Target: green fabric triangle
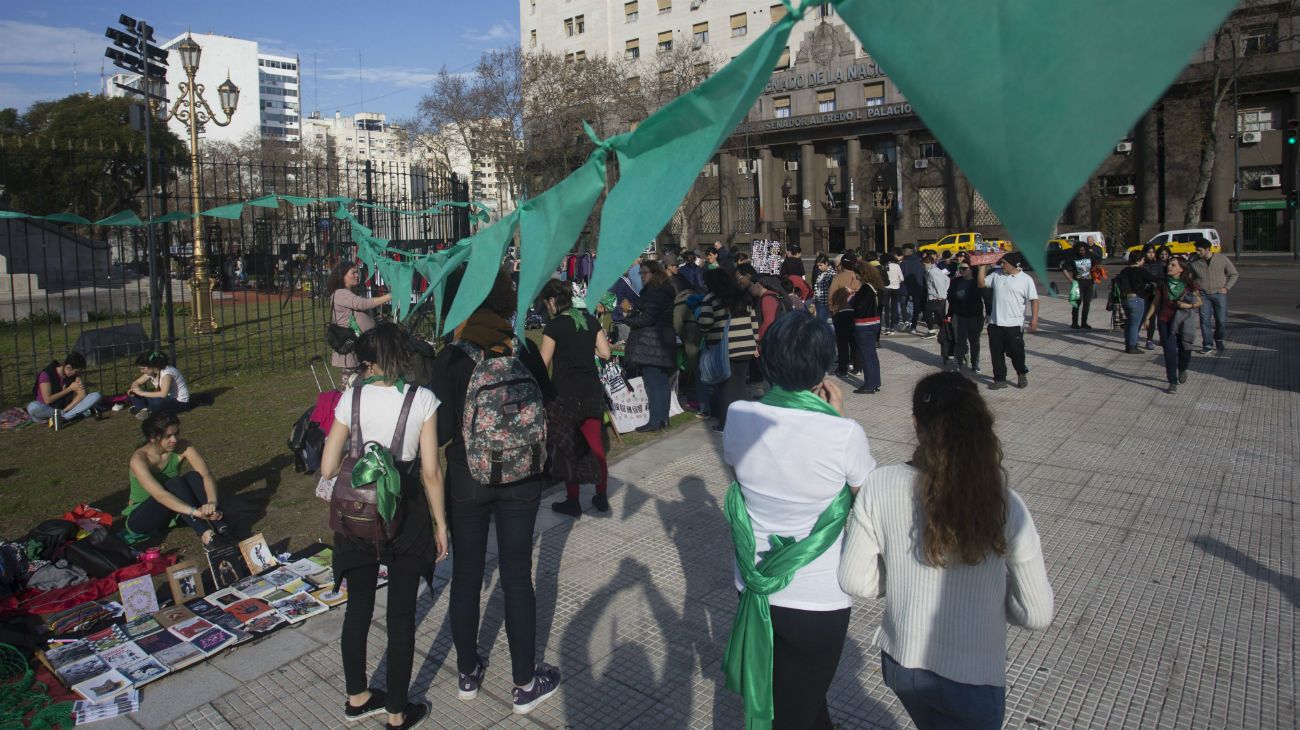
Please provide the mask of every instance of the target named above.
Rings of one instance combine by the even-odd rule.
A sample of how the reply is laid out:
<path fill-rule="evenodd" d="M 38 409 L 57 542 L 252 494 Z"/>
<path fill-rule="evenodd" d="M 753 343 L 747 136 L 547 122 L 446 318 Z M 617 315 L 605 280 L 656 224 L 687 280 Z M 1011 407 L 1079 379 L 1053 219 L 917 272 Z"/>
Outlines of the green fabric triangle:
<path fill-rule="evenodd" d="M 241 217 L 245 203 L 239 202 L 202 211 L 201 215 L 208 217 L 231 220 L 236 220 Z"/>
<path fill-rule="evenodd" d="M 458 244 L 471 249 L 466 272 L 458 288 L 456 297 L 443 322 L 442 333 L 447 334 L 466 319 L 485 299 L 500 269 L 506 246 L 518 230 L 520 211 L 516 209 L 506 217 Z"/>
<path fill-rule="evenodd" d="M 84 225 L 88 225 L 92 222 L 81 216 L 73 213 L 57 213 L 40 217 L 39 219 L 52 222 L 67 223 Z"/>
<path fill-rule="evenodd" d="M 174 211 L 154 218 L 150 222 L 150 224 L 159 224 L 179 221 L 190 220 L 195 216 L 192 213 L 183 211 Z"/>
<path fill-rule="evenodd" d="M 266 208 L 279 208 L 279 201 L 277 195 L 267 195 L 248 201 L 247 205 Z"/>
<path fill-rule="evenodd" d="M 108 217 L 95 222 L 94 225 L 117 226 L 136 226 L 143 225 L 143 222 L 134 211 L 126 210 L 112 215 Z"/>

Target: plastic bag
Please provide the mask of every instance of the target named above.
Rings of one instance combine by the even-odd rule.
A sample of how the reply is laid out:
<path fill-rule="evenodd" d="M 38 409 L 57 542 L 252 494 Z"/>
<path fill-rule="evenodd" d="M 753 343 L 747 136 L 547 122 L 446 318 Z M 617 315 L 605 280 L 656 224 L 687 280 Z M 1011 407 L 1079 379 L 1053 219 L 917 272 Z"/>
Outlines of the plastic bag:
<path fill-rule="evenodd" d="M 1072 281 L 1069 297 L 1069 301 L 1072 307 L 1078 307 L 1081 299 L 1079 283 L 1076 281 Z"/>

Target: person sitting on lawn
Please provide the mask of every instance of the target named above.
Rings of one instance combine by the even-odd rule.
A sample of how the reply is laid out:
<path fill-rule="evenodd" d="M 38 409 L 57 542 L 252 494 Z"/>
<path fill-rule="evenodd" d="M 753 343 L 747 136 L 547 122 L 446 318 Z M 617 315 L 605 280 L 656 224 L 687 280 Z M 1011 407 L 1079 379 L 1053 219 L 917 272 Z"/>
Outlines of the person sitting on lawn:
<path fill-rule="evenodd" d="M 33 390 L 34 400 L 27 404 L 26 410 L 34 422 L 47 421 L 56 431 L 69 421 L 93 413 L 101 398 L 99 392 L 87 392 L 81 376 L 86 367 L 86 358 L 80 353 L 72 350 L 62 363 L 52 362 L 38 374 Z"/>
<path fill-rule="evenodd" d="M 150 414 L 164 411 L 173 412 L 183 412 L 191 407 L 189 389 L 185 378 L 175 366 L 171 365 L 167 356 L 161 352 L 141 353 L 135 362 L 141 374 L 132 384 L 127 393 L 131 411 L 139 420 L 145 420 Z"/>
<path fill-rule="evenodd" d="M 194 530 L 205 547 L 213 544 L 213 540 L 228 535 L 229 531 L 218 505 L 216 481 L 195 447 L 179 437 L 180 423 L 176 413 L 164 411 L 151 414 L 144 419 L 141 428 L 145 441 L 144 445 L 135 450 L 130 459 L 130 488 L 129 501 L 122 514 L 126 529 L 123 536 L 128 543 L 142 542 L 182 520 Z M 190 471 L 182 475 L 183 464 L 189 464 Z"/>

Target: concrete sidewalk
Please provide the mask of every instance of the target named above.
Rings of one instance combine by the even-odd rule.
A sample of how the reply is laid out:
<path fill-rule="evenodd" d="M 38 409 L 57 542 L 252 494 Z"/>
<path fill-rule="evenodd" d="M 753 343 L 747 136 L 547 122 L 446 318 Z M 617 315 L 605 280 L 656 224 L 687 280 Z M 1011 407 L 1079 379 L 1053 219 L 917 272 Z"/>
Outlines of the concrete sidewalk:
<path fill-rule="evenodd" d="M 1295 728 L 1295 673 L 1297 437 L 1300 432 L 1300 335 L 1255 327 L 1236 330 L 1225 357 L 1194 357 L 1189 381 L 1176 396 L 1166 395 L 1159 351 L 1124 356 L 1118 332 L 1069 330 L 1066 303 L 1045 299 L 1043 331 L 1029 337 L 1031 387 L 990 393 L 1014 488 L 1023 496 L 1037 522 L 1057 600 L 1054 625 L 1042 634 L 1010 630 L 1006 725 L 1017 728 Z M 720 508 L 729 478 L 716 454 L 718 439 L 701 422 L 620 460 L 613 470 L 610 517 L 558 518 L 545 497 L 537 530 L 535 566 L 541 657 L 563 671 L 562 690 L 527 717 L 512 716 L 501 593 L 490 561 L 480 645 L 491 648 L 488 677 L 477 701 L 459 702 L 447 617 L 446 566 L 436 589 L 421 596 L 414 695 L 433 703 L 432 727 L 599 728 L 741 728 L 740 701 L 722 687 L 720 661 L 736 603 L 728 529 Z M 140 713 L 98 728 L 342 728 L 343 682 L 337 644 L 342 611 L 334 611 L 146 687 Z M 865 424 L 876 459 L 886 465 L 910 458 L 910 386 L 939 363 L 936 343 L 908 335 L 886 338 L 881 355 L 885 387 L 877 396 L 847 396 L 849 415 Z M 831 694 L 831 717 L 844 728 L 911 727 L 900 705 L 882 682 L 872 638 L 881 617 L 881 603 L 863 600 L 854 610 L 848 643 Z M 371 667 L 383 666 L 382 617 L 372 634 Z"/>

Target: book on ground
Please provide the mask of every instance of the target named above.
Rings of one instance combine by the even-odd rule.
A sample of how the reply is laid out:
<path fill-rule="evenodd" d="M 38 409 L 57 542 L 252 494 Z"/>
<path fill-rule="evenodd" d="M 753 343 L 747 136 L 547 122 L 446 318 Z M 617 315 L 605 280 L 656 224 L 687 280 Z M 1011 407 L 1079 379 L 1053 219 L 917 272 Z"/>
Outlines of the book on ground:
<path fill-rule="evenodd" d="M 192 640 L 197 636 L 214 627 L 212 623 L 201 617 L 196 617 L 187 621 L 176 624 L 170 627 L 170 630 L 179 637 L 186 640 Z"/>
<path fill-rule="evenodd" d="M 170 669 L 155 657 L 150 656 L 146 659 L 120 670 L 135 687 L 140 687 L 169 673 Z"/>
<path fill-rule="evenodd" d="M 88 700 L 77 700 L 72 707 L 75 725 L 81 725 L 133 713 L 140 709 L 139 690 L 131 689 L 112 698 L 101 702 L 92 702 Z"/>
<path fill-rule="evenodd" d="M 291 623 L 297 623 L 313 615 L 328 610 L 328 607 L 307 593 L 299 593 L 282 599 L 270 602 L 273 608 L 282 615 Z"/>
<path fill-rule="evenodd" d="M 218 627 L 214 627 L 191 640 L 191 644 L 209 656 L 234 643 L 235 639 L 234 635 Z"/>
<path fill-rule="evenodd" d="M 155 633 L 162 630 L 162 626 L 153 615 L 145 615 L 129 621 L 122 626 L 123 630 L 130 639 L 135 639 Z"/>
<path fill-rule="evenodd" d="M 122 670 L 126 667 L 137 663 L 147 658 L 148 654 L 134 642 L 129 641 L 99 653 L 100 657 L 114 669 Z"/>
<path fill-rule="evenodd" d="M 109 671 L 79 683 L 72 687 L 73 691 L 87 699 L 96 702 L 102 702 L 130 689 L 132 684 L 122 673 L 116 670 L 110 669 Z"/>

